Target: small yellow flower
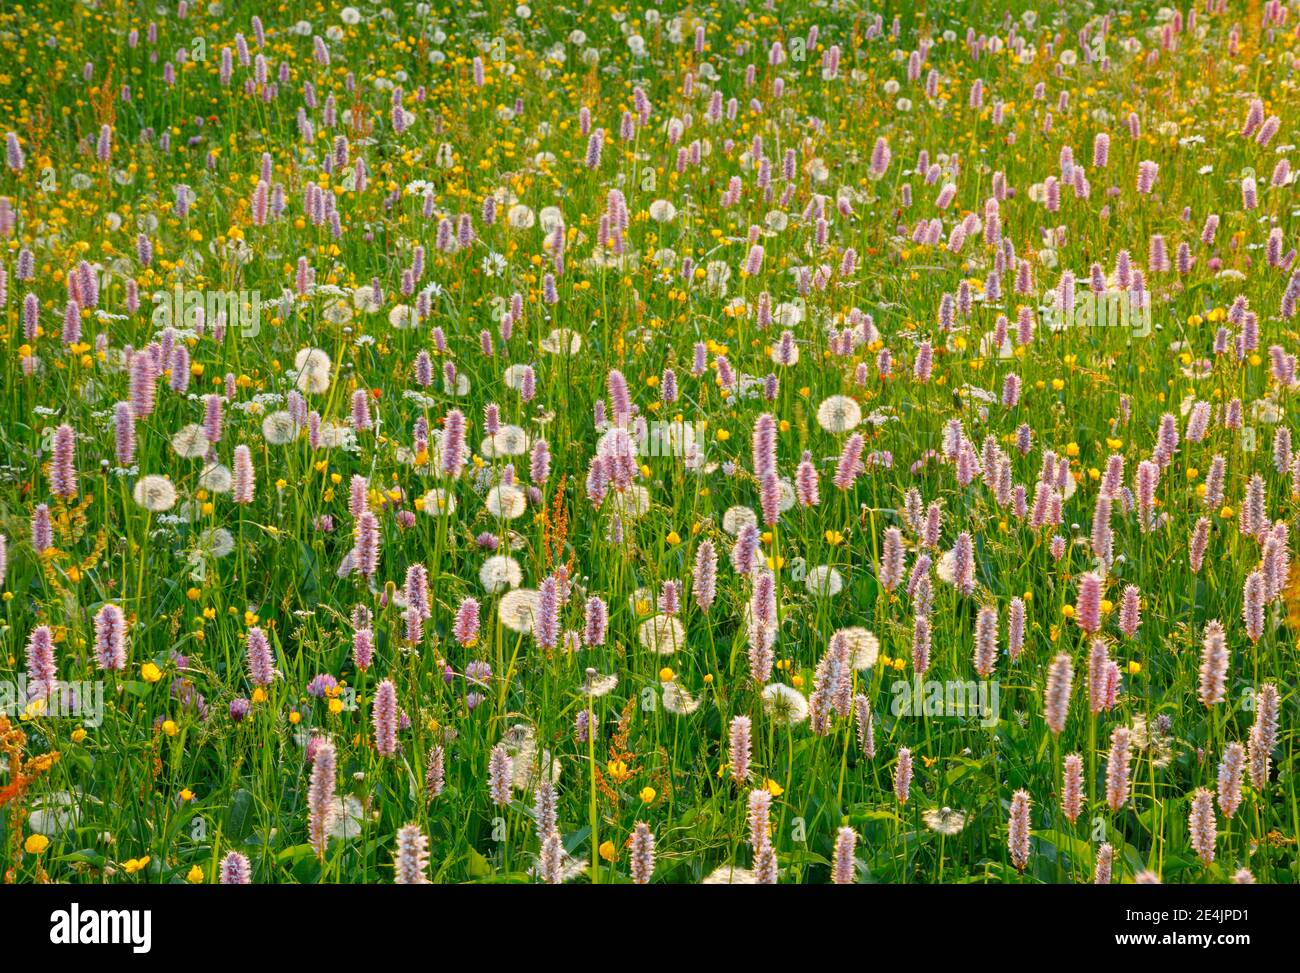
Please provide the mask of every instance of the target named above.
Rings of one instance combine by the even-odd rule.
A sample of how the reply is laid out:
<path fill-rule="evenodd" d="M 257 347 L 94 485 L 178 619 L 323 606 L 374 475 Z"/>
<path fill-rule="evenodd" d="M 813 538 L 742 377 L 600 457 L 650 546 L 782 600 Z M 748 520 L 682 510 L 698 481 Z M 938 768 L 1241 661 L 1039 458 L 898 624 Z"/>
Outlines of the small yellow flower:
<path fill-rule="evenodd" d="M 653 787 L 646 786 L 639 792 L 639 796 L 643 803 L 650 803 L 654 801 L 657 795 L 657 793 Z"/>
<path fill-rule="evenodd" d="M 141 676 L 146 682 L 151 684 L 156 683 L 162 678 L 162 673 L 158 666 L 152 662 L 145 662 L 141 668 Z"/>
<path fill-rule="evenodd" d="M 29 835 L 24 844 L 24 849 L 28 854 L 38 855 L 45 851 L 49 844 L 49 839 L 43 835 L 34 833 Z"/>
<path fill-rule="evenodd" d="M 766 779 L 764 787 L 772 797 L 780 797 L 784 792 L 784 788 L 777 782 L 771 779 Z"/>
<path fill-rule="evenodd" d="M 669 531 L 665 539 L 670 546 L 675 546 L 681 543 L 680 535 L 675 531 Z"/>
<path fill-rule="evenodd" d="M 188 788 L 183 788 L 179 795 L 182 801 L 188 803 L 194 799 L 194 792 Z"/>
<path fill-rule="evenodd" d="M 128 860 L 121 865 L 127 874 L 134 874 L 144 869 L 148 864 L 150 860 L 150 856 L 144 856 L 143 858 L 137 859 L 133 858 Z"/>
<path fill-rule="evenodd" d="M 289 719 L 292 725 L 300 725 L 302 717 L 300 712 L 296 710 L 290 712 Z"/>
<path fill-rule="evenodd" d="M 1129 662 L 1127 668 L 1129 675 L 1135 675 L 1141 673 L 1142 667 L 1140 663 L 1135 660 Z"/>
<path fill-rule="evenodd" d="M 80 743 L 86 738 L 87 732 L 84 728 L 79 727 L 71 733 L 71 738 L 74 743 Z"/>
<path fill-rule="evenodd" d="M 178 725 L 172 720 L 166 720 L 162 725 L 163 732 L 170 737 L 176 736 L 179 731 Z"/>
<path fill-rule="evenodd" d="M 334 698 L 329 701 L 328 706 L 329 712 L 333 715 L 337 715 L 343 712 L 344 707 L 343 700 L 336 698 Z"/>
<path fill-rule="evenodd" d="M 606 840 L 599 847 L 599 853 L 601 858 L 608 862 L 613 862 L 616 858 L 616 847 L 612 841 Z"/>
<path fill-rule="evenodd" d="M 197 865 L 193 865 L 187 874 L 186 879 L 190 884 L 199 884 L 203 882 L 204 876 L 203 870 Z"/>
<path fill-rule="evenodd" d="M 660 681 L 666 683 L 672 682 L 675 678 L 675 674 L 672 668 L 668 666 L 664 666 L 658 673 Z"/>
<path fill-rule="evenodd" d="M 1073 618 L 1075 614 L 1075 609 L 1073 605 L 1066 604 L 1062 606 L 1061 611 L 1062 616 L 1068 619 Z"/>

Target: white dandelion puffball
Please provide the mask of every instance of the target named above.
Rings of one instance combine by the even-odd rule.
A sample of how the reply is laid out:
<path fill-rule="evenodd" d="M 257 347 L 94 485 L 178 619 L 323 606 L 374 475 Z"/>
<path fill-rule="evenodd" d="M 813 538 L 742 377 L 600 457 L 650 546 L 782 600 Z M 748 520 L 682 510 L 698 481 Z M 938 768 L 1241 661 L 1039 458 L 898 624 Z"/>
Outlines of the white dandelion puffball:
<path fill-rule="evenodd" d="M 614 512 L 625 521 L 632 521 L 644 516 L 650 509 L 650 497 L 649 492 L 646 488 L 636 485 L 632 485 L 622 491 L 616 492 L 611 498 Z"/>
<path fill-rule="evenodd" d="M 538 216 L 542 233 L 549 238 L 558 226 L 564 226 L 564 218 L 561 210 L 554 206 L 546 206 L 539 211 Z"/>
<path fill-rule="evenodd" d="M 155 513 L 166 511 L 175 506 L 177 499 L 177 492 L 170 480 L 161 475 L 145 475 L 138 480 L 133 491 L 133 497 L 136 503 L 148 511 Z"/>
<path fill-rule="evenodd" d="M 643 647 L 660 655 L 671 655 L 685 646 L 685 628 L 674 616 L 659 614 L 642 623 L 638 630 L 638 639 Z"/>
<path fill-rule="evenodd" d="M 284 410 L 269 413 L 262 422 L 262 431 L 265 441 L 270 445 L 286 445 L 293 442 L 298 437 L 299 427 L 289 412 Z"/>
<path fill-rule="evenodd" d="M 512 768 L 512 787 L 516 790 L 532 793 L 543 779 L 555 786 L 559 781 L 561 768 L 559 758 L 552 755 L 549 750 L 541 749 L 540 756 L 536 750 L 522 752 L 514 757 Z"/>
<path fill-rule="evenodd" d="M 356 442 L 356 434 L 350 425 L 345 425 L 341 423 L 321 423 L 321 445 L 328 449 L 340 449 Z"/>
<path fill-rule="evenodd" d="M 794 507 L 797 501 L 797 496 L 794 485 L 789 479 L 785 477 L 778 478 L 778 508 L 780 512 L 784 512 L 788 511 Z"/>
<path fill-rule="evenodd" d="M 705 885 L 755 885 L 759 883 L 753 871 L 729 864 L 725 864 L 720 866 L 703 879 L 700 884 Z"/>
<path fill-rule="evenodd" d="M 843 587 L 843 578 L 839 571 L 829 566 L 821 565 L 810 569 L 805 579 L 805 586 L 811 594 L 821 597 L 833 597 L 839 594 Z"/>
<path fill-rule="evenodd" d="M 765 712 L 777 723 L 793 725 L 803 722 L 809 715 L 809 705 L 803 694 L 796 689 L 783 683 L 773 683 L 765 686 L 761 694 Z"/>
<path fill-rule="evenodd" d="M 514 486 L 502 484 L 492 488 L 487 494 L 485 505 L 488 511 L 496 518 L 508 520 L 516 519 L 524 513 L 526 506 L 526 498 L 523 491 Z"/>
<path fill-rule="evenodd" d="M 835 395 L 827 398 L 819 406 L 817 412 L 817 422 L 824 430 L 836 434 L 847 432 L 858 426 L 862 419 L 862 412 L 858 402 L 847 396 Z"/>
<path fill-rule="evenodd" d="M 436 488 L 428 491 L 422 498 L 422 512 L 431 516 L 446 516 L 455 512 L 457 505 L 455 496 L 440 488 Z"/>
<path fill-rule="evenodd" d="M 205 529 L 198 535 L 195 546 L 214 558 L 222 558 L 233 552 L 235 548 L 235 542 L 233 536 L 229 530 L 220 527 Z"/>
<path fill-rule="evenodd" d="M 552 330 L 540 343 L 541 349 L 550 354 L 571 356 L 578 354 L 582 346 L 582 340 L 580 335 L 571 329 L 565 328 L 558 328 Z"/>
<path fill-rule="evenodd" d="M 528 435 L 522 427 L 515 425 L 503 425 L 495 435 L 485 438 L 481 444 L 480 453 L 484 458 L 492 458 L 504 456 L 519 456 L 529 451 L 531 445 Z"/>
<path fill-rule="evenodd" d="M 200 475 L 198 482 L 199 487 L 213 493 L 222 494 L 229 493 L 232 489 L 232 475 L 230 469 L 222 464 L 213 464 L 204 468 Z"/>
<path fill-rule="evenodd" d="M 206 455 L 210 445 L 205 435 L 204 426 L 197 424 L 188 424 L 173 435 L 171 442 L 172 449 L 179 456 L 185 458 L 200 458 Z"/>
<path fill-rule="evenodd" d="M 353 316 L 351 308 L 343 299 L 328 303 L 322 314 L 326 321 L 332 324 L 339 325 L 345 324 L 351 320 Z"/>
<path fill-rule="evenodd" d="M 667 223 L 672 222 L 677 213 L 675 206 L 669 200 L 657 199 L 650 204 L 649 211 L 650 218 L 659 223 Z"/>
<path fill-rule="evenodd" d="M 507 212 L 507 222 L 511 228 L 519 230 L 530 229 L 536 222 L 536 217 L 532 209 L 522 204 L 515 204 Z"/>
<path fill-rule="evenodd" d="M 587 671 L 582 687 L 582 692 L 587 695 L 598 698 L 608 694 L 618 685 L 618 676 L 614 674 L 602 674 L 593 669 Z"/>
<path fill-rule="evenodd" d="M 354 309 L 367 313 L 375 313 L 381 308 L 381 304 L 373 286 L 367 285 L 353 289 L 352 301 Z"/>
<path fill-rule="evenodd" d="M 305 348 L 296 353 L 294 367 L 296 371 L 295 385 L 304 394 L 321 394 L 327 391 L 330 385 L 331 362 L 328 354 L 319 348 Z"/>
<path fill-rule="evenodd" d="M 803 321 L 804 317 L 803 311 L 800 305 L 788 302 L 782 302 L 773 309 L 773 321 L 782 328 L 794 328 Z"/>
<path fill-rule="evenodd" d="M 756 514 L 751 508 L 743 506 L 733 506 L 725 511 L 722 520 L 723 529 L 728 533 L 734 536 L 738 535 L 745 526 L 752 525 L 757 525 L 758 519 Z"/>
<path fill-rule="evenodd" d="M 525 378 L 529 370 L 529 366 L 524 364 L 512 364 L 506 368 L 503 374 L 503 381 L 506 386 L 515 391 L 520 390 L 524 384 Z"/>
<path fill-rule="evenodd" d="M 539 593 L 536 589 L 522 588 L 515 588 L 504 594 L 497 608 L 500 622 L 512 631 L 522 634 L 529 634 L 533 631 L 539 600 Z"/>
<path fill-rule="evenodd" d="M 522 569 L 514 559 L 506 555 L 493 555 L 485 560 L 479 571 L 480 582 L 488 593 L 497 593 L 512 588 L 517 588 L 522 581 Z"/>
<path fill-rule="evenodd" d="M 353 839 L 361 835 L 365 814 L 360 801 L 354 795 L 346 795 L 334 799 L 326 814 L 326 825 L 328 837 L 344 841 Z"/>
<path fill-rule="evenodd" d="M 942 553 L 937 562 L 935 567 L 936 573 L 940 580 L 948 584 L 955 584 L 956 577 L 955 562 L 955 554 L 951 549 Z"/>
<path fill-rule="evenodd" d="M 389 311 L 388 318 L 390 326 L 397 330 L 402 330 L 418 326 L 419 320 L 413 308 L 403 303 L 395 306 Z"/>
<path fill-rule="evenodd" d="M 693 713 L 700 707 L 702 700 L 685 690 L 678 682 L 674 681 L 664 684 L 662 691 L 662 700 L 664 708 L 669 712 L 675 715 L 689 715 Z"/>
<path fill-rule="evenodd" d="M 853 668 L 857 670 L 864 670 L 872 668 L 878 659 L 880 644 L 876 635 L 868 629 L 861 627 L 850 627 L 839 630 L 836 634 L 840 634 L 847 638 L 849 643 Z"/>

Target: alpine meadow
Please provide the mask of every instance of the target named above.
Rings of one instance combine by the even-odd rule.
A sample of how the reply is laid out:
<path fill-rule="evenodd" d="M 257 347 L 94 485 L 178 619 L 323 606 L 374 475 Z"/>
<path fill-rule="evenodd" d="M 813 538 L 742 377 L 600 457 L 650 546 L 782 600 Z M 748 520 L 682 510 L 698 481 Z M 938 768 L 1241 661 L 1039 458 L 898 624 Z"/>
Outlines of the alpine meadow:
<path fill-rule="evenodd" d="M 0 867 L 5 884 L 1299 884 L 1296 701 L 1300 623 L 1300 441 L 1293 442 L 1300 342 L 1300 0 L 1014 1 L 674 0 L 653 7 L 599 0 L 352 0 L 15 0 L 0 5 Z"/>

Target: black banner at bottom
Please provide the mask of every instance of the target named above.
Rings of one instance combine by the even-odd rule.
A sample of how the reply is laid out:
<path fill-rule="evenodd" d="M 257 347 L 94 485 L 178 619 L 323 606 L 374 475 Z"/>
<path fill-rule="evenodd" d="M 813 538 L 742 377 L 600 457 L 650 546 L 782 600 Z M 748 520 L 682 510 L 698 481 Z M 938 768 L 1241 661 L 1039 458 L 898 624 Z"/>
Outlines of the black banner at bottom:
<path fill-rule="evenodd" d="M 325 947 L 332 963 L 353 958 L 373 960 L 377 943 L 408 930 L 430 941 L 494 943 L 503 940 L 539 944 L 576 934 L 624 953 L 642 933 L 658 940 L 696 933 L 707 942 L 754 942 L 768 955 L 786 948 L 805 958 L 813 930 L 849 935 L 869 926 L 900 943 L 936 943 L 948 956 L 967 936 L 972 949 L 986 950 L 991 932 L 1007 936 L 1018 954 L 1037 945 L 1091 955 L 1147 948 L 1197 949 L 1224 958 L 1233 950 L 1288 944 L 1294 935 L 1286 921 L 1300 903 L 1293 886 L 956 886 L 775 887 L 726 890 L 661 886 L 608 889 L 572 886 L 553 890 L 515 886 L 281 886 L 0 886 L 0 920 L 8 956 L 75 950 L 128 962 L 194 956 L 201 951 L 301 960 Z"/>

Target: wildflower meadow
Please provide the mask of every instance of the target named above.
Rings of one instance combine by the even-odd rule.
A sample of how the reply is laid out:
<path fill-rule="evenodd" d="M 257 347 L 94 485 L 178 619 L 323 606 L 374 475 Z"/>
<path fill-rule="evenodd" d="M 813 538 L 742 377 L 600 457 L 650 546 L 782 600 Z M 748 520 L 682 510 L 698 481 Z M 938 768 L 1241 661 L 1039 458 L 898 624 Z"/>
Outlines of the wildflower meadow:
<path fill-rule="evenodd" d="M 881 3 L 876 0 L 447 2 L 25 0 L 0 4 L 0 867 L 4 884 L 1297 884 L 1297 653 L 1300 634 L 1298 328 L 1300 1 Z"/>

